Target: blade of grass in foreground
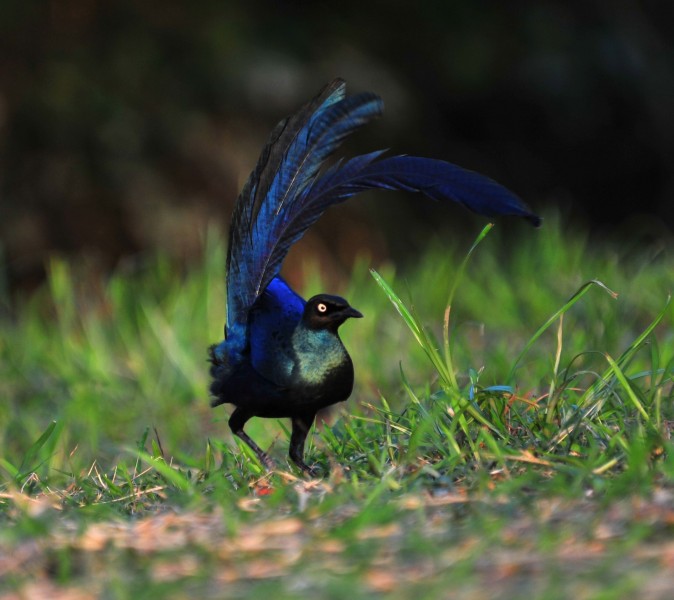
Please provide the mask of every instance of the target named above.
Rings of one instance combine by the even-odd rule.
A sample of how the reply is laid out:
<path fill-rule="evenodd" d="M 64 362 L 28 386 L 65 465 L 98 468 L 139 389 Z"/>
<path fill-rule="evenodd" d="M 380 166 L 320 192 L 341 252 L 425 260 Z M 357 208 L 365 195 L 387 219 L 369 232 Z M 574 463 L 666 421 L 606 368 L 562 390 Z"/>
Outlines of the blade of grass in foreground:
<path fill-rule="evenodd" d="M 458 388 L 453 373 L 450 377 L 448 366 L 443 359 L 431 337 L 411 311 L 383 278 L 375 270 L 371 269 L 372 276 L 386 294 L 412 332 L 415 338 L 426 354 L 441 378 L 443 387 L 447 393 L 447 397 L 453 404 L 454 415 L 466 435 L 470 440 L 468 422 L 466 418 L 466 413 L 481 424 L 487 427 L 498 435 L 502 435 L 501 431 L 484 415 L 477 405 L 463 396 Z"/>
<path fill-rule="evenodd" d="M 419 344 L 425 352 L 447 388 L 459 395 L 459 388 L 454 371 L 449 342 L 449 321 L 451 306 L 457 289 L 470 258 L 477 247 L 493 227 L 493 224 L 489 224 L 482 229 L 461 263 L 453 282 L 449 295 L 445 312 L 443 336 L 444 340 L 444 360 L 432 338 L 424 328 L 417 318 L 383 278 L 373 269 L 369 270 L 378 284 L 384 291 L 411 331 Z"/>
<path fill-rule="evenodd" d="M 181 472 L 170 464 L 165 461 L 162 457 L 154 456 L 144 451 L 129 448 L 128 451 L 134 454 L 149 466 L 155 470 L 170 484 L 174 486 L 182 492 L 186 493 L 195 494 L 196 490 L 192 481 Z"/>
<path fill-rule="evenodd" d="M 607 353 L 606 358 L 609 363 L 614 374 L 627 393 L 629 398 L 647 422 L 651 421 L 649 415 L 637 397 L 632 388 L 625 375 L 617 363 Z"/>
<path fill-rule="evenodd" d="M 63 429 L 63 422 L 52 421 L 40 436 L 28 449 L 18 469 L 15 470 L 15 483 L 19 483 L 32 473 L 36 472 L 39 468 L 50 460 L 54 452 L 57 441 Z M 10 466 L 8 462 L 6 466 Z"/>
<path fill-rule="evenodd" d="M 454 387 L 456 389 L 445 365 L 438 351 L 427 332 L 401 299 L 376 270 L 372 269 L 370 271 L 377 284 L 384 290 L 389 299 L 403 319 L 418 343 L 422 348 L 446 385 Z"/>
<path fill-rule="evenodd" d="M 547 329 L 559 318 L 565 313 L 585 295 L 593 285 L 601 288 L 614 298 L 617 298 L 618 294 L 610 289 L 599 280 L 590 280 L 581 286 L 571 298 L 546 321 L 535 333 L 529 340 L 515 360 L 506 380 L 506 384 L 512 384 L 518 365 L 534 344 Z"/>
<path fill-rule="evenodd" d="M 451 309 L 456 291 L 465 271 L 470 258 L 477 247 L 491 230 L 494 225 L 491 222 L 482 229 L 461 263 L 455 277 L 447 300 L 444 318 L 443 336 L 445 360 L 447 367 L 447 372 L 451 378 L 452 386 L 458 390 L 458 387 L 455 375 L 449 340 L 449 325 Z"/>
<path fill-rule="evenodd" d="M 671 297 L 668 297 L 665 306 L 655 318 L 621 355 L 617 360 L 613 360 L 608 354 L 604 354 L 610 367 L 599 377 L 597 381 L 584 392 L 578 401 L 578 410 L 563 423 L 560 432 L 550 441 L 550 447 L 553 448 L 564 440 L 580 425 L 596 418 L 600 415 L 615 381 L 619 382 L 627 394 L 629 399 L 644 419 L 647 424 L 659 423 L 662 418 L 658 411 L 653 420 L 635 393 L 630 383 L 641 373 L 628 378 L 624 373 L 624 368 L 632 359 L 667 313 L 671 302 Z"/>
<path fill-rule="evenodd" d="M 470 258 L 477 247 L 493 227 L 491 223 L 483 228 L 468 251 L 460 265 L 451 287 L 444 316 L 443 340 L 444 358 L 441 354 L 432 336 L 428 333 L 414 313 L 405 304 L 386 281 L 373 269 L 369 270 L 378 285 L 382 288 L 413 334 L 415 338 L 426 354 L 440 377 L 447 397 L 452 405 L 454 418 L 472 445 L 467 415 L 471 417 L 500 437 L 504 436 L 502 430 L 486 417 L 477 404 L 462 394 L 457 382 L 451 354 L 449 335 L 449 322 L 452 302 Z"/>
<path fill-rule="evenodd" d="M 585 405 L 600 394 L 603 389 L 607 388 L 610 384 L 612 373 L 620 381 L 619 371 L 622 375 L 622 370 L 626 364 L 630 361 L 652 333 L 657 326 L 667 314 L 671 301 L 671 296 L 670 296 L 662 310 L 644 330 L 621 355 L 615 362 L 608 355 L 607 357 L 610 366 L 600 379 L 584 393 L 579 402 L 579 406 Z M 601 405 L 596 403 L 585 410 L 584 418 L 591 418 L 593 414 L 597 413 Z M 643 406 L 639 403 L 640 408 L 639 412 L 644 413 Z M 629 392 L 627 386 L 625 389 Z"/>

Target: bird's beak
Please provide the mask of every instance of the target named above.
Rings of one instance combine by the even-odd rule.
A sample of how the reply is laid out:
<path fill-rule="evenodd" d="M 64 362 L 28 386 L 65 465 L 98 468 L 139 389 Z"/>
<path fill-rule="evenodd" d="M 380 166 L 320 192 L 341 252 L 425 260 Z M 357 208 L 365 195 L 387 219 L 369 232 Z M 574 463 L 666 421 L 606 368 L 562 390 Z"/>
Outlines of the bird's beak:
<path fill-rule="evenodd" d="M 341 310 L 341 315 L 342 315 L 346 318 L 363 318 L 363 314 L 354 308 L 350 306 L 342 311 Z"/>

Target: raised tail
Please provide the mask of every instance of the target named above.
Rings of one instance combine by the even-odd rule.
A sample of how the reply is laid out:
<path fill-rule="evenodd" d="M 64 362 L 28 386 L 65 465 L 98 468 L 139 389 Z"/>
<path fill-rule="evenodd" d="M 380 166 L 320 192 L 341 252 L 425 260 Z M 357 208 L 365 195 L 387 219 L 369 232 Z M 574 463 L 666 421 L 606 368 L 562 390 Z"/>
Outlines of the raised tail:
<path fill-rule="evenodd" d="M 452 200 L 477 213 L 487 216 L 512 215 L 522 217 L 538 227 L 542 221 L 515 194 L 489 178 L 441 160 L 409 156 L 382 157 L 382 150 L 336 163 L 320 177 L 319 172 L 325 161 L 348 135 L 383 112 L 383 103 L 378 96 L 368 93 L 345 97 L 345 82 L 337 78 L 297 112 L 277 125 L 237 201 L 230 227 L 227 267 L 227 318 L 226 333 L 232 348 L 247 342 L 245 330 L 250 308 L 272 279 L 279 274 L 282 262 L 290 248 L 330 205 L 341 202 L 362 191 L 372 189 L 399 190 L 421 193 L 435 200 Z"/>

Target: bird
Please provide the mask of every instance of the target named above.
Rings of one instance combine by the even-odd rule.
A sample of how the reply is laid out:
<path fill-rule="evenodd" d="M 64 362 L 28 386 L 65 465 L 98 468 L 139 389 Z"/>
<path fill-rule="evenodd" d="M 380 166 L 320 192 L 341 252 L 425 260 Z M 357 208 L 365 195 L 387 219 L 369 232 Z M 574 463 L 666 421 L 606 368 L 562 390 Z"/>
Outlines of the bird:
<path fill-rule="evenodd" d="M 229 227 L 226 267 L 226 316 L 223 341 L 209 347 L 211 406 L 234 404 L 228 423 L 231 432 L 249 446 L 266 469 L 273 470 L 276 463 L 244 431 L 245 424 L 253 417 L 291 419 L 289 458 L 303 473 L 316 476 L 317 470 L 304 462 L 304 444 L 318 411 L 348 399 L 354 387 L 354 366 L 337 330 L 349 319 L 364 317 L 341 296 L 321 293 L 306 300 L 293 290 L 280 273 L 284 258 L 290 249 L 328 208 L 370 188 L 420 193 L 436 201 L 452 200 L 479 214 L 490 217 L 502 215 L 520 216 L 538 228 L 542 221 L 518 196 L 490 178 L 442 160 L 406 155 L 385 156 L 383 149 L 325 165 L 346 137 L 383 113 L 383 100 L 371 91 L 347 96 L 345 80 L 336 77 L 294 113 L 280 121 L 273 130 L 235 203 Z"/>

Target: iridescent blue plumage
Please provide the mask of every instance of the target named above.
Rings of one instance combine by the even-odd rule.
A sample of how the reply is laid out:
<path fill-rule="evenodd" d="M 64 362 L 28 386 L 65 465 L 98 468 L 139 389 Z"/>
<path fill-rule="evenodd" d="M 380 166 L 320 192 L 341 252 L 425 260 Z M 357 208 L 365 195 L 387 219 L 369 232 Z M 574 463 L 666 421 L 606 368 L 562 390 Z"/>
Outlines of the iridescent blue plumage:
<path fill-rule="evenodd" d="M 229 423 L 233 432 L 247 443 L 266 464 L 271 464 L 267 456 L 242 430 L 245 423 L 251 416 L 292 418 L 290 457 L 302 470 L 310 470 L 303 460 L 303 449 L 306 436 L 318 409 L 347 399 L 353 387 L 353 365 L 336 331 L 347 318 L 363 316 L 340 297 L 322 294 L 305 301 L 278 276 L 287 251 L 328 208 L 364 190 L 377 189 L 419 192 L 435 200 L 453 200 L 485 216 L 519 215 L 538 227 L 541 219 L 530 211 L 517 196 L 493 180 L 441 160 L 407 156 L 383 157 L 383 150 L 338 162 L 321 175 L 322 166 L 348 135 L 383 112 L 381 98 L 368 92 L 347 98 L 343 81 L 337 78 L 294 114 L 278 123 L 237 200 L 230 226 L 227 260 L 227 316 L 224 341 L 211 348 L 214 404 L 231 403 L 236 406 Z"/>
<path fill-rule="evenodd" d="M 277 277 L 272 280 L 251 310 L 249 320 L 249 335 L 250 359 L 256 371 L 277 385 L 284 387 L 292 376 L 292 335 L 302 317 L 306 302 L 289 287 L 285 281 Z"/>

